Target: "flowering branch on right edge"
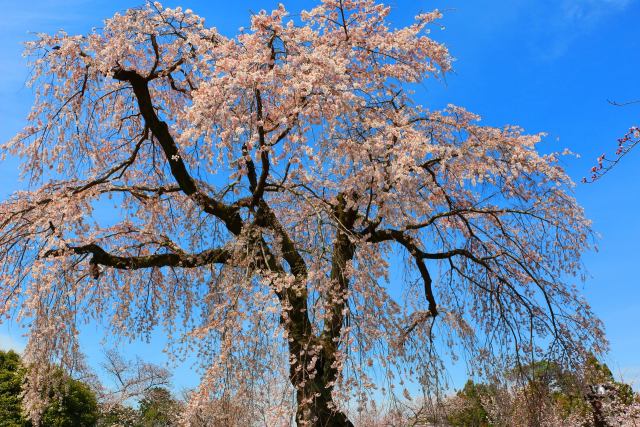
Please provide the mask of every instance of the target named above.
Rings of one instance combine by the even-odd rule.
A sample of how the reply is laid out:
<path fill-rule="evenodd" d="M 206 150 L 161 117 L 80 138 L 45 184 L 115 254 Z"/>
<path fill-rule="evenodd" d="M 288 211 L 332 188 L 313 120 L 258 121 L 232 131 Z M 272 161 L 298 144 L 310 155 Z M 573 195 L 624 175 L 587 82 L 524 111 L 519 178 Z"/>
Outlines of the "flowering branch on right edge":
<path fill-rule="evenodd" d="M 611 169 L 640 142 L 640 127 L 632 126 L 624 136 L 618 139 L 618 147 L 615 153 L 615 159 L 607 159 L 604 153 L 597 158 L 597 165 L 593 166 L 591 170 L 592 176 L 589 178 L 584 177 L 581 182 L 588 183 L 596 181 Z"/>

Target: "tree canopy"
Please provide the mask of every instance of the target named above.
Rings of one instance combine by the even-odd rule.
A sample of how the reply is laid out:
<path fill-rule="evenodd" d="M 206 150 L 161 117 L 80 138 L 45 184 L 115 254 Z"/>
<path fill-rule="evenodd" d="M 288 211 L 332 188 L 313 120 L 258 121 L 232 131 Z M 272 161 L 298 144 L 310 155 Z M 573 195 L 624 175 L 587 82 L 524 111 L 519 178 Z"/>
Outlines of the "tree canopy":
<path fill-rule="evenodd" d="M 575 287 L 582 274 L 581 255 L 591 247 L 591 226 L 571 194 L 572 183 L 558 162 L 559 153 L 540 154 L 537 147 L 543 135 L 529 135 L 516 126 L 492 127 L 480 124 L 479 117 L 455 105 L 438 112 L 420 104 L 413 90 L 429 78 L 439 78 L 452 67 L 449 52 L 428 33 L 439 12 L 420 14 L 412 24 L 392 30 L 389 7 L 370 0 L 322 0 L 312 9 L 290 18 L 284 6 L 252 15 L 250 26 L 232 37 L 222 35 L 191 11 L 153 3 L 118 14 L 87 35 L 42 34 L 28 44 L 36 98 L 25 130 L 0 148 L 4 155 L 20 156 L 27 187 L 0 204 L 0 315 L 15 311 L 32 326 L 24 358 L 32 365 L 26 402 L 29 414 L 37 420 L 41 411 L 37 390 L 47 383 L 45 363 L 71 364 L 78 350 L 78 327 L 85 321 L 102 323 L 114 335 L 137 339 L 162 326 L 175 344 L 200 356 L 204 371 L 202 384 L 184 413 L 185 420 L 205 402 L 231 393 L 252 408 L 283 366 L 296 394 L 299 425 L 352 425 L 347 412 L 351 402 L 365 405 L 376 389 L 388 395 L 406 381 L 418 381 L 429 394 L 443 388 L 442 361 L 461 352 L 484 374 L 503 361 L 546 357 L 568 366 L 606 347 L 601 325 Z M 389 282 L 393 266 L 403 265 L 406 284 Z"/>

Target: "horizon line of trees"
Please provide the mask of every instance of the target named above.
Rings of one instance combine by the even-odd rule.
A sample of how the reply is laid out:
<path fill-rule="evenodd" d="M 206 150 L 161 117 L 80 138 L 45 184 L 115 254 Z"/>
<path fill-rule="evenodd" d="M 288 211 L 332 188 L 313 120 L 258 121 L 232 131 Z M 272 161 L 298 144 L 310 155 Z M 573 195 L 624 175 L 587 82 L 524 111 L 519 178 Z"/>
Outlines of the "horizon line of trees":
<path fill-rule="evenodd" d="M 517 368 L 494 381 L 476 382 L 471 378 L 456 394 L 445 399 L 440 411 L 415 418 L 419 421 L 427 421 L 432 425 L 458 427 L 541 427 L 607 427 L 620 426 L 627 427 L 640 426 L 640 395 L 627 383 L 616 380 L 607 365 L 591 355 L 576 373 L 566 369 L 556 362 L 543 360 Z M 519 371 L 527 380 L 523 382 L 516 381 L 519 376 L 515 371 Z"/>
<path fill-rule="evenodd" d="M 357 424 L 369 427 L 389 427 L 433 425 L 456 427 L 502 427 L 564 426 L 579 427 L 640 426 L 640 394 L 636 393 L 629 384 L 616 380 L 608 366 L 591 356 L 578 372 L 573 372 L 552 361 L 540 361 L 504 372 L 504 376 L 488 382 L 479 382 L 469 379 L 462 388 L 434 405 L 425 400 L 415 401 L 417 406 L 378 411 L 371 407 L 353 417 Z M 187 393 L 180 399 L 171 390 L 169 370 L 138 360 L 134 362 L 126 360 L 114 350 L 106 352 L 105 372 L 116 384 L 115 389 L 106 389 L 94 374 L 81 379 L 75 378 L 57 366 L 50 371 L 59 379 L 46 398 L 49 403 L 38 426 L 55 427 L 173 427 L 179 425 L 181 412 L 186 409 Z M 0 426 L 5 427 L 35 427 L 26 417 L 22 405 L 22 389 L 27 368 L 16 351 L 0 351 Z M 235 403 L 231 397 L 211 401 L 198 420 L 192 421 L 197 427 L 266 425 L 266 419 L 258 419 L 254 410 Z M 525 383 L 516 382 L 523 375 L 528 379 Z M 293 415 L 288 421 L 293 425 Z M 295 411 L 292 403 L 291 415 Z"/>

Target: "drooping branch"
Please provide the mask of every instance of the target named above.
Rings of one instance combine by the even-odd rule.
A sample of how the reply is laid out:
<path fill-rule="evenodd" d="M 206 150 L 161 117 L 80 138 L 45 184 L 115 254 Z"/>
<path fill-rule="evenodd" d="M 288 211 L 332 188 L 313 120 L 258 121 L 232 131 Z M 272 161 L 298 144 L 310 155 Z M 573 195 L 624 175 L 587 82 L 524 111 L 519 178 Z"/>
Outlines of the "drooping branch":
<path fill-rule="evenodd" d="M 403 246 L 413 258 L 424 283 L 425 296 L 427 300 L 430 314 L 435 317 L 438 314 L 437 307 L 432 287 L 432 279 L 423 259 L 430 258 L 419 248 L 418 244 L 414 239 L 400 231 L 394 230 L 380 230 L 374 232 L 368 240 L 372 242 L 380 242 L 392 240 Z"/>
<path fill-rule="evenodd" d="M 101 176 L 90 182 L 80 187 L 73 189 L 73 193 L 76 194 L 86 190 L 92 187 L 106 182 L 115 174 L 119 172 L 119 176 L 120 178 L 136 159 L 142 145 L 148 138 L 148 128 L 145 128 L 140 138 L 137 142 L 130 156 L 126 160 L 121 163 L 116 165 L 110 169 Z"/>
<path fill-rule="evenodd" d="M 429 272 L 423 260 L 419 258 L 414 256 L 414 259 L 423 280 L 424 284 L 424 289 L 426 298 L 428 302 L 428 309 L 431 315 L 431 316 L 435 317 L 438 313 L 437 306 L 433 292 L 432 287 L 432 280 Z"/>
<path fill-rule="evenodd" d="M 486 292 L 491 293 L 496 292 L 488 288 L 477 279 L 466 274 L 452 262 L 455 257 L 463 258 L 482 268 L 488 274 L 494 277 L 499 284 L 510 291 L 511 295 L 533 316 L 531 301 L 516 289 L 501 269 L 500 264 L 496 264 L 495 260 L 501 257 L 507 258 L 519 266 L 531 281 L 535 283 L 542 295 L 547 306 L 549 319 L 549 328 L 555 338 L 559 336 L 557 320 L 555 311 L 551 303 L 549 294 L 538 277 L 525 265 L 518 259 L 511 254 L 504 250 L 484 256 L 480 256 L 467 249 L 459 248 L 438 252 L 426 252 L 421 249 L 413 238 L 398 230 L 389 229 L 374 231 L 368 240 L 372 242 L 394 241 L 405 247 L 412 256 L 424 282 L 426 298 L 429 304 L 429 310 L 425 313 L 420 313 L 404 334 L 410 333 L 418 324 L 427 318 L 434 317 L 438 314 L 436 303 L 432 289 L 432 281 L 424 260 L 428 259 L 437 260 L 448 260 L 452 271 L 456 271 L 460 275 Z"/>

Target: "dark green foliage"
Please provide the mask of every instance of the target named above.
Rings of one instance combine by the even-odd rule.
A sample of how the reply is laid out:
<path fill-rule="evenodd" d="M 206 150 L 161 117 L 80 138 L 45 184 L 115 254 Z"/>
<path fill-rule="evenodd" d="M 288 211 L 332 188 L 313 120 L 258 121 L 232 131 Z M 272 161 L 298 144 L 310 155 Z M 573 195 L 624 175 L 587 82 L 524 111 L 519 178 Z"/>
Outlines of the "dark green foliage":
<path fill-rule="evenodd" d="M 22 379 L 24 374 L 20 361 L 19 355 L 12 351 L 5 352 L 0 350 L 0 426 L 5 427 L 22 427 L 28 425 L 21 413 L 21 400 L 20 396 Z"/>
<path fill-rule="evenodd" d="M 57 389 L 52 391 L 51 398 L 51 403 L 45 410 L 41 425 L 49 427 L 90 427 L 96 425 L 98 418 L 98 407 L 95 395 L 85 383 L 71 379 L 59 369 L 57 373 L 61 380 L 61 384 Z M 33 424 L 26 420 L 22 413 L 21 396 L 21 385 L 23 381 L 25 370 L 21 363 L 19 355 L 12 351 L 0 351 L 0 427 L 29 427 Z"/>
<path fill-rule="evenodd" d="M 453 413 L 448 416 L 448 421 L 452 426 L 469 427 L 485 427 L 489 426 L 488 415 L 483 405 L 482 399 L 490 396 L 493 391 L 493 386 L 482 384 L 475 384 L 472 380 L 468 380 L 463 389 L 458 391 L 457 395 L 463 403 L 462 407 L 457 408 Z"/>
<path fill-rule="evenodd" d="M 180 408 L 180 404 L 173 398 L 170 391 L 165 388 L 160 387 L 156 387 L 151 389 L 146 393 L 144 398 L 140 402 L 139 410 L 142 427 L 168 427 L 175 424 L 175 417 Z"/>
<path fill-rule="evenodd" d="M 55 391 L 52 397 L 52 402 L 43 415 L 42 424 L 49 427 L 83 427 L 95 426 L 97 422 L 99 414 L 97 400 L 95 395 L 85 383 L 71 379 L 67 379 L 62 385 L 59 390 Z"/>

